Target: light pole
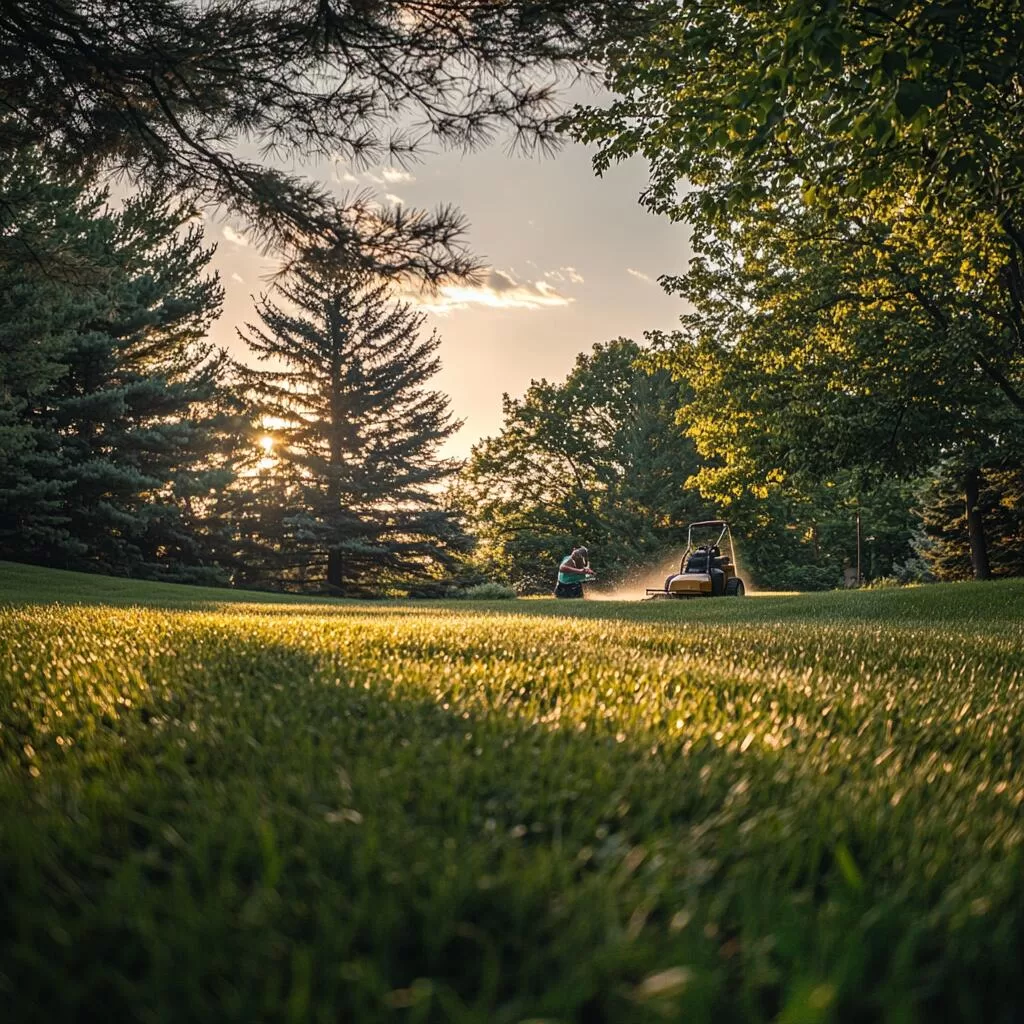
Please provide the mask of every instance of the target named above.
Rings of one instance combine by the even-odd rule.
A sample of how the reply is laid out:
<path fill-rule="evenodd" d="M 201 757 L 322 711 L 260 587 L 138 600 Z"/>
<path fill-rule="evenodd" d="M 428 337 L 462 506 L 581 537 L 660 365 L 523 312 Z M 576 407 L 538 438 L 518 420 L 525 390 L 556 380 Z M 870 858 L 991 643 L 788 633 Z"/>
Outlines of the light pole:
<path fill-rule="evenodd" d="M 861 586 L 862 579 L 861 572 L 861 514 L 859 505 L 856 510 L 856 584 L 858 588 Z"/>

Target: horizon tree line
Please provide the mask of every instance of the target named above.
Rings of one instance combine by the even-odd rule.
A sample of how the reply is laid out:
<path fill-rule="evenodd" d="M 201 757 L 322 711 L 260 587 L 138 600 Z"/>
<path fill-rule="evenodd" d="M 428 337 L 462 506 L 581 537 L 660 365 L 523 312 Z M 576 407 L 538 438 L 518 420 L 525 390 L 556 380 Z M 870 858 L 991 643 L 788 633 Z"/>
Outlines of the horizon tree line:
<path fill-rule="evenodd" d="M 652 0 L 454 2 L 266 5 L 255 0 L 132 0 L 119 6 L 15 0 L 0 27 L 7 72 L 0 92 L 0 552 L 101 571 L 286 587 L 327 584 L 337 592 L 363 592 L 365 566 L 382 561 L 381 580 L 407 575 L 425 593 L 466 564 L 468 522 L 495 564 L 530 587 L 529 568 L 581 530 L 600 538 L 617 572 L 671 540 L 674 516 L 710 504 L 745 528 L 762 581 L 816 587 L 834 582 L 851 509 L 872 512 L 875 561 L 902 574 L 921 553 L 941 576 L 1019 571 L 1024 417 L 1024 232 L 1020 229 L 1019 19 L 998 8 L 909 4 L 894 18 L 843 0 L 817 12 L 767 15 L 741 0 L 716 13 Z M 597 380 L 534 383 L 522 399 L 508 399 L 502 433 L 481 443 L 447 494 L 451 467 L 430 459 L 453 425 L 447 405 L 427 384 L 437 345 L 396 329 L 391 362 L 366 363 L 357 332 L 338 331 L 325 298 L 308 297 L 322 337 L 311 342 L 282 293 L 265 297 L 246 338 L 271 355 L 263 377 L 215 352 L 205 338 L 222 296 L 193 213 L 203 205 L 236 213 L 280 259 L 288 288 L 338 285 L 357 306 L 379 284 L 407 275 L 433 285 L 474 271 L 459 213 L 376 209 L 370 196 L 338 197 L 299 176 L 239 158 L 241 138 L 288 156 L 340 155 L 351 162 L 411 161 L 428 141 L 472 148 L 503 128 L 519 143 L 549 147 L 564 133 L 597 145 L 596 169 L 638 153 L 652 166 L 644 204 L 692 227 L 695 256 L 685 274 L 662 282 L 692 305 L 678 332 L 657 335 L 639 364 L 615 341 L 582 358 Z M 411 397 L 391 426 L 420 425 L 422 446 L 374 435 L 358 395 L 386 395 L 385 378 Z M 561 115 L 554 98 L 560 76 L 602 74 L 611 102 Z M 259 415 L 290 379 L 309 404 Z M 136 193 L 117 208 L 99 183 L 121 173 Z M 549 467 L 570 459 L 570 488 Z M 269 423 L 278 436 L 271 453 L 259 449 Z M 411 132 L 391 131 L 397 111 Z"/>
<path fill-rule="evenodd" d="M 21 261 L 0 261 L 0 557 L 42 564 L 148 578 L 361 596 L 384 592 L 436 595 L 495 574 L 525 592 L 544 592 L 562 550 L 584 539 L 600 553 L 606 580 L 627 578 L 677 551 L 686 521 L 724 512 L 715 490 L 739 482 L 726 509 L 742 537 L 745 567 L 761 587 L 813 589 L 837 585 L 854 558 L 854 508 L 866 524 L 865 572 L 870 576 L 961 578 L 971 575 L 981 521 L 990 574 L 1021 573 L 1024 476 L 1011 459 L 978 472 L 974 519 L 950 491 L 959 471 L 948 459 L 901 485 L 895 475 L 867 481 L 855 472 L 835 472 L 824 482 L 762 477 L 753 458 L 742 472 L 728 443 L 709 460 L 693 435 L 708 401 L 663 354 L 679 352 L 656 338 L 648 350 L 625 338 L 593 346 L 561 382 L 535 381 L 522 398 L 505 397 L 505 422 L 498 435 L 478 441 L 465 465 L 438 455 L 458 427 L 447 397 L 430 386 L 439 365 L 437 333 L 425 333 L 425 316 L 393 296 L 389 281 L 359 266 L 345 270 L 315 257 L 296 266 L 255 303 L 255 317 L 238 332 L 252 359 L 232 361 L 205 338 L 224 295 L 191 210 L 147 191 L 114 208 L 107 193 L 83 180 L 63 181 L 33 152 L 6 171 L 0 182 L 7 197 L 21 197 L 3 235 L 15 249 L 23 234 L 64 255 L 65 272 L 54 278 Z M 846 413 L 820 421 L 817 436 L 847 429 Z"/>

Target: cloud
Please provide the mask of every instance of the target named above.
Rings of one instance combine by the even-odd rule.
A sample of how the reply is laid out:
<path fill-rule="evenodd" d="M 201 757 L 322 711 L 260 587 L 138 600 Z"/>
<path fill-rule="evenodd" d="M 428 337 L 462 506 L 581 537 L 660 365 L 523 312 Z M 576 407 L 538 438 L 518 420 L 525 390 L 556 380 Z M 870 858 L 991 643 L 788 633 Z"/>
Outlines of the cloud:
<path fill-rule="evenodd" d="M 364 184 L 368 183 L 379 186 L 393 186 L 399 184 L 413 184 L 417 178 L 411 173 L 401 168 L 390 166 L 381 166 L 371 170 L 354 171 L 347 166 L 342 157 L 336 156 L 334 161 L 335 165 L 332 174 L 335 180 L 348 185 Z"/>
<path fill-rule="evenodd" d="M 634 277 L 651 284 L 656 283 L 652 277 L 636 269 L 627 267 L 626 272 Z"/>
<path fill-rule="evenodd" d="M 584 284 L 584 277 L 573 266 L 563 266 L 556 270 L 546 271 L 544 276 L 560 282 L 566 282 L 574 284 Z"/>
<path fill-rule="evenodd" d="M 245 284 L 244 279 L 236 272 L 231 273 L 231 279 L 240 283 Z"/>
<path fill-rule="evenodd" d="M 393 167 L 387 167 L 382 169 L 381 174 L 383 181 L 389 184 L 396 184 L 400 183 L 407 184 L 413 183 L 416 179 L 414 175 L 402 169 Z"/>
<path fill-rule="evenodd" d="M 229 242 L 239 246 L 248 246 L 249 242 L 246 236 L 237 232 L 228 225 L 224 225 L 222 231 L 224 238 Z"/>
<path fill-rule="evenodd" d="M 562 294 L 547 281 L 526 282 L 520 281 L 505 271 L 491 269 L 482 284 L 476 286 L 458 285 L 443 285 L 437 295 L 407 295 L 403 296 L 421 310 L 440 315 L 477 306 L 498 309 L 518 309 L 533 310 L 566 306 L 575 300 Z"/>
<path fill-rule="evenodd" d="M 388 202 L 394 205 L 403 205 L 404 201 L 402 198 L 392 193 L 386 193 L 385 198 Z"/>

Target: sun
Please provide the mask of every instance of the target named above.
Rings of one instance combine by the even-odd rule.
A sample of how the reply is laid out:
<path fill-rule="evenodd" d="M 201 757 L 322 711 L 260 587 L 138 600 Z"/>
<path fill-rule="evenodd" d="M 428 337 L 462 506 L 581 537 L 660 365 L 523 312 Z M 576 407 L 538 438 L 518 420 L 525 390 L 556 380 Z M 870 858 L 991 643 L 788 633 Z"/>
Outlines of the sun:
<path fill-rule="evenodd" d="M 274 445 L 274 439 L 270 436 L 264 436 L 259 439 L 259 445 L 264 451 L 268 453 L 272 452 Z"/>

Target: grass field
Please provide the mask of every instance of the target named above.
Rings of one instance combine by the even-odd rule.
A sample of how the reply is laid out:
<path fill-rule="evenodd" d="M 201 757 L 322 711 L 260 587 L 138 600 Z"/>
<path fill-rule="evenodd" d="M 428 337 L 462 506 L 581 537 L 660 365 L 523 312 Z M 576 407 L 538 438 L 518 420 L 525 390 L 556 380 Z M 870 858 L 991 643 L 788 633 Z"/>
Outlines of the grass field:
<path fill-rule="evenodd" d="M 502 602 L 325 603 L 87 577 L 0 564 L 0 1018 L 13 1021 L 253 1022 L 434 1021 L 477 1022 L 1020 1021 L 1024 986 L 1024 582 L 690 603 Z"/>

